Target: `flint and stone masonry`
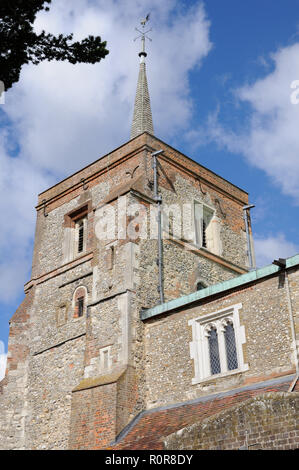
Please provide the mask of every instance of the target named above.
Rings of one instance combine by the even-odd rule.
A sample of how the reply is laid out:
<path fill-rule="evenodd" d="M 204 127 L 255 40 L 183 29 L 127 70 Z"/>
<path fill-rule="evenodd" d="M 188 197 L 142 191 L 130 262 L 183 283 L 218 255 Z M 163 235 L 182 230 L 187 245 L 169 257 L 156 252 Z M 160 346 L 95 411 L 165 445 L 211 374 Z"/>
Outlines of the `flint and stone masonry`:
<path fill-rule="evenodd" d="M 99 449 L 112 445 L 123 430 L 143 411 L 176 404 L 284 376 L 291 380 L 296 371 L 296 342 L 292 336 L 291 317 L 298 336 L 298 262 L 288 269 L 288 283 L 279 271 L 239 285 L 235 281 L 249 275 L 243 209 L 248 202 L 248 194 L 199 165 L 153 136 L 145 132 L 96 162 L 41 194 L 38 201 L 35 244 L 31 279 L 25 286 L 26 297 L 11 320 L 6 378 L 1 383 L 0 408 L 1 449 Z M 196 201 L 213 209 L 214 224 L 217 228 L 211 234 L 218 239 L 210 249 L 171 235 L 163 240 L 163 275 L 166 311 L 155 313 L 159 300 L 157 254 L 157 239 L 146 238 L 98 239 L 95 227 L 103 204 L 113 206 L 117 215 L 120 199 L 125 198 L 128 207 L 138 204 L 148 215 L 154 202 L 153 195 L 153 171 L 151 165 L 151 153 L 160 148 L 164 151 L 159 160 L 159 189 L 165 206 Z M 239 319 L 245 333 L 242 351 L 247 368 L 228 375 L 222 374 L 194 384 L 195 365 L 189 348 L 193 340 L 190 320 L 227 308 L 240 303 Z M 86 242 L 83 252 L 76 253 L 75 223 L 81 213 L 86 219 Z M 83 314 L 79 317 L 75 305 L 80 297 L 84 298 Z M 126 228 L 134 222 L 134 216 L 126 216 Z M 227 287 L 213 294 L 213 287 L 220 284 Z M 205 289 L 196 293 L 198 281 L 205 284 Z M 188 299 L 182 308 L 175 303 L 180 299 Z M 134 225 L 140 230 L 140 219 Z M 211 293 L 199 298 L 205 290 Z"/>
<path fill-rule="evenodd" d="M 196 448 L 237 448 L 257 442 L 262 448 L 270 448 L 273 441 L 280 448 L 295 448 L 298 444 L 298 423 L 294 407 L 298 397 L 299 271 L 299 256 L 288 259 L 285 267 L 271 266 L 250 272 L 244 213 L 249 201 L 246 192 L 197 163 L 154 136 L 144 59 L 140 65 L 131 140 L 93 163 L 40 194 L 36 208 L 36 227 L 31 279 L 25 284 L 25 299 L 11 319 L 6 374 L 0 385 L 0 449 L 131 449 Z M 162 257 L 158 255 L 157 222 L 157 203 L 152 153 L 159 151 L 157 177 L 159 195 L 162 199 Z M 218 342 L 211 360 L 211 331 Z M 249 240 L 254 258 L 251 224 L 249 216 Z M 284 438 L 278 434 L 279 424 L 286 429 Z M 260 408 L 263 412 L 262 424 L 256 418 Z M 187 236 L 185 228 L 186 210 L 189 223 Z M 160 305 L 161 287 L 166 301 Z M 159 266 L 162 266 L 162 279 L 159 281 Z M 234 357 L 232 368 L 228 350 Z M 222 422 L 226 423 L 227 431 L 223 432 Z M 227 331 L 234 331 L 229 339 Z"/>

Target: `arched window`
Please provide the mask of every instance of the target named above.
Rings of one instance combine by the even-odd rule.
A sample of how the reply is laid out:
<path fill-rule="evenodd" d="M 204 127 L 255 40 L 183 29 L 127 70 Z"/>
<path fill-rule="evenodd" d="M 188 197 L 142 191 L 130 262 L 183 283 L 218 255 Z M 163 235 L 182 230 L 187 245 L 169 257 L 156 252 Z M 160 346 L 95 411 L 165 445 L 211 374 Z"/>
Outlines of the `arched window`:
<path fill-rule="evenodd" d="M 75 291 L 73 297 L 73 306 L 74 318 L 78 318 L 83 317 L 86 311 L 87 303 L 87 290 L 85 286 L 79 286 Z"/>
<path fill-rule="evenodd" d="M 204 283 L 200 282 L 197 282 L 196 289 L 199 290 L 205 289 L 206 285 L 205 287 Z"/>
<path fill-rule="evenodd" d="M 227 366 L 228 370 L 231 370 L 238 369 L 238 363 L 236 347 L 235 334 L 234 328 L 232 323 L 230 321 L 226 326 L 224 331 L 225 343 L 226 352 Z"/>
<path fill-rule="evenodd" d="M 215 327 L 211 327 L 208 338 L 209 350 L 210 366 L 211 374 L 213 375 L 218 374 L 221 372 L 220 361 L 219 353 L 218 336 L 217 331 Z"/>

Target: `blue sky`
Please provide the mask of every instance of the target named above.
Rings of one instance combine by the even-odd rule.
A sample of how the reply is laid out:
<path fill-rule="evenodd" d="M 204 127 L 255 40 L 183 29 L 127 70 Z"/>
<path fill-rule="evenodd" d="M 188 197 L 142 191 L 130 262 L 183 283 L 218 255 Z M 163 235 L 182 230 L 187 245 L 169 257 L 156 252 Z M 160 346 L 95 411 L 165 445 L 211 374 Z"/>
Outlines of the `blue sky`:
<path fill-rule="evenodd" d="M 53 0 L 50 12 L 39 14 L 35 27 L 55 33 L 74 31 L 76 39 L 91 34 L 100 34 L 107 40 L 110 53 L 104 61 L 93 66 L 52 62 L 24 67 L 18 84 L 6 94 L 6 103 L 0 106 L 0 184 L 2 217 L 8 216 L 0 234 L 1 246 L 0 276 L 1 284 L 0 323 L 0 339 L 7 349 L 8 321 L 23 298 L 23 284 L 29 280 L 35 219 L 35 206 L 38 193 L 128 140 L 138 71 L 138 44 L 133 41 L 138 20 L 151 10 L 152 43 L 148 44 L 147 67 L 155 133 L 160 138 L 205 166 L 249 192 L 251 203 L 255 204 L 252 214 L 258 264 L 263 265 L 271 262 L 275 257 L 291 256 L 299 251 L 298 230 L 299 176 L 299 105 L 290 103 L 291 83 L 299 78 L 299 0 L 252 0 L 248 2 L 237 0 L 180 1 L 176 0 L 117 0 L 113 1 L 101 0 Z M 0 362 L 4 355 L 0 347 Z"/>

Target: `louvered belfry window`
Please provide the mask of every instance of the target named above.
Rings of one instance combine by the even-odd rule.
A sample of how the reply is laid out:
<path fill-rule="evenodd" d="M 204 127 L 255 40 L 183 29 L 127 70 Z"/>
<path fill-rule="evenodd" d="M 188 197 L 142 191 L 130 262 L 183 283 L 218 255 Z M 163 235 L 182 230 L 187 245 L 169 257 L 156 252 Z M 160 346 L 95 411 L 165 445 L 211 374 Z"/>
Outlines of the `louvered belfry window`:
<path fill-rule="evenodd" d="M 216 328 L 211 328 L 208 339 L 209 347 L 210 367 L 212 376 L 213 375 L 218 374 L 221 372 L 220 361 L 219 353 L 218 336 Z"/>
<path fill-rule="evenodd" d="M 79 224 L 78 233 L 78 251 L 80 254 L 83 250 L 84 244 L 84 223 L 82 220 Z"/>
<path fill-rule="evenodd" d="M 236 347 L 235 334 L 234 328 L 232 323 L 228 323 L 226 327 L 224 332 L 226 351 L 227 364 L 228 370 L 233 370 L 238 368 L 238 363 Z"/>
<path fill-rule="evenodd" d="M 206 226 L 206 221 L 204 220 L 202 220 L 202 246 L 205 248 L 207 248 L 207 239 L 206 228 L 207 224 Z"/>

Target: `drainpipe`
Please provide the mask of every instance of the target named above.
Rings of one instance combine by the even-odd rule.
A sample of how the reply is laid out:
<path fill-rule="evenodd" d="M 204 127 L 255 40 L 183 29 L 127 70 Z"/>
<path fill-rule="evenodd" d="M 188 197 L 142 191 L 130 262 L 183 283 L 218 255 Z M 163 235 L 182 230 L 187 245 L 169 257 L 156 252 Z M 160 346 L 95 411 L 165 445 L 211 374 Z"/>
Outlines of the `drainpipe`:
<path fill-rule="evenodd" d="M 157 213 L 158 231 L 158 258 L 159 276 L 159 280 L 158 289 L 160 296 L 160 304 L 164 303 L 163 275 L 163 251 L 162 236 L 161 213 L 162 197 L 158 193 L 158 183 L 157 160 L 157 156 L 164 152 L 163 150 L 159 150 L 151 154 L 153 160 L 154 180 L 154 198 L 157 203 L 158 215 Z"/>
<path fill-rule="evenodd" d="M 298 348 L 296 338 L 295 326 L 294 321 L 293 311 L 291 299 L 289 283 L 288 274 L 286 268 L 286 259 L 279 258 L 279 260 L 274 260 L 273 263 L 278 266 L 284 271 L 286 292 L 287 300 L 289 315 L 291 331 L 292 341 L 294 345 L 295 358 L 296 372 L 296 376 L 290 387 L 288 391 L 291 392 L 294 388 L 299 377 L 299 373 Z"/>
<path fill-rule="evenodd" d="M 255 207 L 254 205 L 248 205 L 243 207 L 246 232 L 247 245 L 249 262 L 249 269 L 250 271 L 255 269 L 255 266 L 253 266 L 253 261 L 251 243 L 249 229 L 248 210 L 249 210 Z"/>

